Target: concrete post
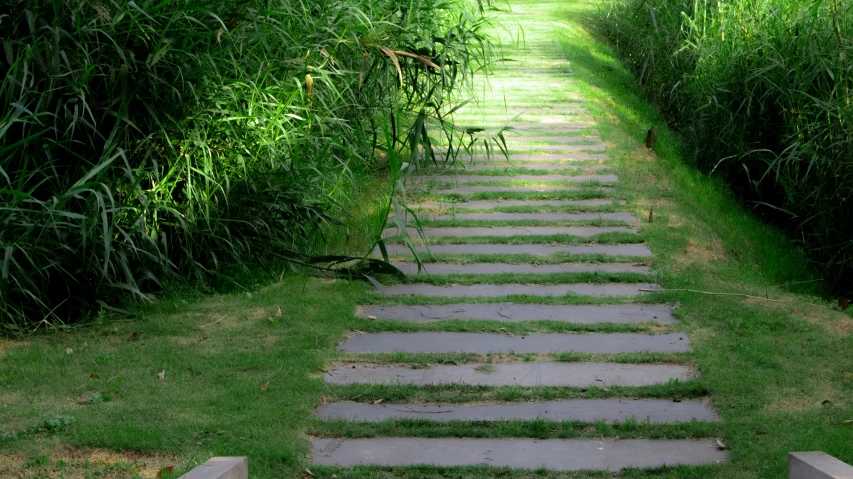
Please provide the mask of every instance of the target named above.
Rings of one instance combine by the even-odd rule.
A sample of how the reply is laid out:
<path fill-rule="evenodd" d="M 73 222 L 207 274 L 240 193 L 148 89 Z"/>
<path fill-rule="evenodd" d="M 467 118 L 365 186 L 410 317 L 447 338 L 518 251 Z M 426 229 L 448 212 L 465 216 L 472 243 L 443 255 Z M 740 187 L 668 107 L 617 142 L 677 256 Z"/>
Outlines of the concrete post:
<path fill-rule="evenodd" d="M 214 457 L 180 477 L 179 479 L 248 479 L 248 464 L 247 457 Z"/>
<path fill-rule="evenodd" d="M 794 452 L 788 454 L 788 462 L 789 468 L 788 479 L 853 479 L 853 467 L 823 452 Z"/>

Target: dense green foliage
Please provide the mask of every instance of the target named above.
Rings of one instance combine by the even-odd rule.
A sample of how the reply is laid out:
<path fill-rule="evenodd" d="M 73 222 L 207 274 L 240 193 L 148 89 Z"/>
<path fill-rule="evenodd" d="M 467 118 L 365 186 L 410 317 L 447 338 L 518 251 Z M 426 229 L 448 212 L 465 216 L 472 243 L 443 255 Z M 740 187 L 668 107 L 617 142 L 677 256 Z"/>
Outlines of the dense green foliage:
<path fill-rule="evenodd" d="M 119 293 L 143 298 L 177 278 L 201 286 L 223 277 L 231 265 L 265 264 L 275 258 L 298 259 L 321 251 L 325 226 L 336 222 L 359 178 L 386 167 L 396 175 L 404 164 L 397 152 L 421 154 L 426 122 L 440 123 L 453 89 L 464 85 L 485 55 L 481 16 L 465 7 L 465 0 L 318 0 L 307 2 L 283 0 L 185 0 L 110 2 L 91 0 L 13 0 L 0 7 L 0 77 L 0 324 L 13 329 L 65 322 L 96 305 L 111 306 Z"/>
<path fill-rule="evenodd" d="M 685 135 L 699 168 L 722 173 L 738 192 L 761 213 L 787 226 L 834 282 L 853 276 L 853 206 L 849 200 L 853 191 L 853 109 L 850 102 L 853 85 L 853 0 L 618 0 L 601 11 L 605 34 L 616 44 L 620 56 L 637 75 L 647 94 L 660 104 L 668 121 Z"/>

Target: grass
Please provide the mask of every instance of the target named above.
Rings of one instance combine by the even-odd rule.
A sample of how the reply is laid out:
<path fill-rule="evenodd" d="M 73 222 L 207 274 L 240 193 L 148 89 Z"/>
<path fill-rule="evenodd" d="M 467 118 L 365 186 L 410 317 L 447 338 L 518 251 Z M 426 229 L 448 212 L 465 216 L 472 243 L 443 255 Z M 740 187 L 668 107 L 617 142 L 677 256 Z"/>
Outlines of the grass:
<path fill-rule="evenodd" d="M 600 3 L 590 0 L 576 2 L 515 0 L 512 9 L 549 19 L 554 31 L 528 32 L 528 39 L 554 38 L 569 60 L 578 89 L 585 97 L 623 183 L 617 192 L 642 219 L 654 207 L 654 221 L 643 226 L 642 236 L 656 254 L 649 260 L 656 272 L 655 281 L 674 290 L 635 298 L 636 302 L 677 304 L 678 330 L 688 335 L 694 350 L 684 355 L 559 355 L 563 361 L 688 362 L 701 372 L 697 379 L 642 388 L 476 387 L 457 385 L 418 387 L 399 385 L 324 385 L 323 371 L 336 361 L 368 359 L 414 366 L 463 361 L 540 360 L 536 356 L 434 355 L 358 355 L 337 353 L 336 346 L 349 332 L 440 330 L 521 333 L 567 331 L 604 332 L 612 326 L 570 329 L 566 324 L 458 322 L 405 325 L 359 318 L 354 313 L 358 304 L 454 304 L 461 298 L 385 297 L 373 292 L 368 284 L 285 274 L 279 282 L 258 279 L 247 291 L 213 296 L 166 298 L 121 322 L 104 317 L 92 324 L 55 334 L 0 341 L 0 457 L 36 458 L 31 462 L 46 472 L 69 450 L 105 449 L 119 454 L 166 455 L 176 474 L 213 455 L 249 455 L 253 478 L 300 477 L 308 466 L 317 477 L 364 478 L 611 478 L 611 473 L 559 473 L 485 468 L 317 468 L 310 465 L 308 434 L 365 436 L 383 434 L 450 436 L 473 435 L 515 437 L 719 437 L 731 450 L 728 465 L 621 471 L 620 478 L 743 479 L 784 477 L 787 451 L 819 449 L 853 464 L 850 420 L 853 416 L 853 357 L 850 353 L 853 318 L 829 301 L 803 253 L 790 245 L 783 234 L 746 213 L 721 181 L 707 178 L 685 163 L 680 138 L 665 127 L 660 113 L 642 98 L 634 78 L 592 29 Z M 691 424 L 678 426 L 577 424 L 570 423 L 431 425 L 408 422 L 361 425 L 315 422 L 311 412 L 324 401 L 467 403 L 634 397 L 643 398 L 707 398 L 724 421 L 718 425 Z M 473 256 L 447 257 L 455 261 L 612 261 L 637 259 L 599 256 Z M 583 304 L 625 303 L 633 298 L 541 297 L 518 296 L 510 299 L 524 303 Z M 609 198 L 612 192 L 572 192 L 557 194 L 476 194 L 467 198 Z M 355 206 L 348 240 L 352 247 L 370 247 L 361 232 L 370 203 Z M 34 427 L 60 415 L 75 419 L 62 429 L 32 433 Z M 640 147 L 648 126 L 658 124 L 660 138 L 653 154 Z M 684 289 L 755 296 L 720 296 L 678 290 Z M 494 302 L 507 298 L 475 298 L 468 302 Z M 99 394 L 103 401 L 86 401 Z"/>

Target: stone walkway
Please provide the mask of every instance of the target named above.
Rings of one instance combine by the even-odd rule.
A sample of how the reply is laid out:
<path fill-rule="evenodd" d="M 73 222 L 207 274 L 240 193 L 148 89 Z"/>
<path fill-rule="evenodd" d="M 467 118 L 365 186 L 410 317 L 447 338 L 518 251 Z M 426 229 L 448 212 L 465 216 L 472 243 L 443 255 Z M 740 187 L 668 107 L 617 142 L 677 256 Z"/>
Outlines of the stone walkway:
<path fill-rule="evenodd" d="M 672 381 L 689 381 L 697 372 L 679 361 L 629 363 L 623 359 L 688 353 L 690 339 L 680 332 L 670 305 L 633 303 L 642 295 L 655 295 L 647 260 L 653 253 L 643 242 L 642 226 L 619 193 L 619 179 L 610 164 L 606 149 L 572 78 L 570 66 L 550 34 L 552 26 L 527 4 L 513 6 L 514 18 L 495 31 L 506 43 L 523 26 L 527 44 L 510 55 L 516 60 L 496 69 L 479 107 L 464 108 L 455 115 L 456 124 L 497 128 L 520 112 L 507 139 L 512 162 L 499 158 L 490 162 L 476 153 L 463 168 L 423 175 L 414 183 L 425 189 L 417 206 L 430 246 L 418 248 L 429 262 L 415 282 L 385 287 L 380 293 L 394 303 L 362 308 L 358 313 L 365 318 L 419 325 L 457 320 L 478 325 L 537 322 L 530 328 L 542 332 L 542 324 L 575 326 L 572 332 L 547 331 L 523 336 L 497 332 L 425 332 L 356 334 L 338 347 L 349 355 L 478 353 L 484 362 L 434 365 L 428 368 L 413 368 L 405 364 L 344 362 L 334 365 L 325 377 L 329 384 L 450 385 L 496 388 L 586 388 L 652 387 Z M 487 465 L 526 469 L 617 471 L 622 468 L 712 464 L 727 458 L 711 438 L 693 440 L 593 438 L 582 439 L 464 438 L 464 431 L 451 438 L 423 438 L 317 439 L 312 456 L 317 465 L 446 466 Z M 413 419 L 436 422 L 575 421 L 586 423 L 635 421 L 651 424 L 720 420 L 702 401 L 667 398 L 640 400 L 630 397 L 516 403 L 404 404 L 341 402 L 323 406 L 316 413 L 321 420 L 346 420 L 366 423 Z M 394 240 L 401 232 L 393 228 L 385 233 L 394 263 L 408 274 L 419 274 L 408 249 Z M 434 279 L 447 275 L 466 284 L 449 284 Z M 573 362 L 557 361 L 563 353 L 573 354 Z M 610 332 L 602 327 L 629 328 L 631 332 Z"/>

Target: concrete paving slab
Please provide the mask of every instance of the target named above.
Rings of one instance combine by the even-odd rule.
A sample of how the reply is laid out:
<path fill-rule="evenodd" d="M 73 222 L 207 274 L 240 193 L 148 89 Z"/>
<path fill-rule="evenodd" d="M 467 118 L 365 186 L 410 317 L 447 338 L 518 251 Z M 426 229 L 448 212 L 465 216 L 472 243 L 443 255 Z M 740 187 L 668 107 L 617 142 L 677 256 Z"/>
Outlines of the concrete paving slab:
<path fill-rule="evenodd" d="M 436 228 L 424 227 L 420 232 L 415 228 L 407 228 L 407 232 L 411 237 L 416 238 L 422 233 L 425 237 L 503 237 L 526 236 L 544 236 L 561 235 L 581 237 L 590 237 L 607 233 L 615 233 L 636 234 L 640 231 L 634 228 L 610 227 L 556 227 L 548 226 L 536 227 L 510 227 L 458 227 Z M 383 238 L 399 236 L 402 231 L 398 228 L 390 228 L 383 231 Z"/>
<path fill-rule="evenodd" d="M 444 184 L 445 188 L 441 189 L 437 188 L 431 192 L 435 194 L 470 194 L 482 192 L 508 192 L 512 193 L 553 192 L 580 191 L 584 190 L 589 191 L 603 191 L 604 188 L 594 188 L 570 186 L 465 186 L 463 187 Z"/>
<path fill-rule="evenodd" d="M 333 403 L 319 408 L 314 415 L 323 420 L 344 420 L 356 422 L 377 422 L 406 419 L 439 422 L 464 421 L 503 421 L 522 420 L 526 421 L 543 420 L 563 422 L 574 421 L 591 423 L 601 421 L 610 423 L 625 421 L 629 419 L 657 424 L 697 421 L 718 422 L 720 417 L 699 401 L 645 400 L 623 399 L 602 399 L 598 400 L 573 400 L 481 405 L 459 405 L 375 404 L 347 402 Z"/>
<path fill-rule="evenodd" d="M 651 323 L 670 325 L 677 322 L 672 313 L 672 307 L 663 305 L 628 304 L 595 306 L 589 305 L 560 305 L 526 304 L 504 302 L 496 303 L 402 306 L 367 306 L 359 309 L 358 316 L 365 318 L 385 319 L 416 323 L 427 323 L 450 319 L 465 320 L 488 320 L 504 322 L 552 321 L 582 324 L 617 323 L 624 324 Z"/>
<path fill-rule="evenodd" d="M 484 284 L 441 286 L 428 284 L 404 284 L 382 287 L 378 293 L 389 296 L 400 295 L 410 295 L 444 297 L 497 297 L 515 295 L 521 295 L 540 296 L 544 297 L 573 295 L 599 297 L 627 297 L 646 294 L 642 289 L 656 289 L 658 286 L 643 283 L 637 284 L 604 283 L 598 284 L 571 283 L 573 284 L 543 285 L 517 284 Z"/>
<path fill-rule="evenodd" d="M 695 377 L 697 373 L 687 366 L 668 364 L 641 364 L 535 362 L 490 364 L 482 363 L 469 363 L 458 365 L 441 365 L 417 369 L 401 366 L 383 366 L 345 363 L 337 364 L 325 375 L 325 382 L 332 384 L 403 384 L 423 386 L 427 385 L 454 384 L 495 387 L 508 386 L 533 387 L 576 387 L 609 386 L 639 387 L 666 383 L 672 380 L 686 381 Z"/>
<path fill-rule="evenodd" d="M 515 152 L 508 155 L 508 160 L 510 163 L 541 162 L 566 162 L 596 160 L 602 161 L 611 159 L 607 153 L 529 153 Z M 481 154 L 477 154 L 470 156 L 460 157 L 460 161 L 465 162 L 483 163 L 486 164 L 508 161 L 506 157 L 499 153 L 488 157 Z"/>
<path fill-rule="evenodd" d="M 507 146 L 510 151 L 518 151 L 522 152 L 529 151 L 556 151 L 571 152 L 594 151 L 607 151 L 605 144 L 587 144 L 583 145 L 577 144 L 551 144 L 547 145 L 543 144 L 508 144 Z M 444 156 L 447 150 L 445 148 L 435 147 L 434 149 L 436 156 Z M 458 158 L 464 158 L 472 156 L 463 150 L 458 152 Z"/>
<path fill-rule="evenodd" d="M 549 163 L 517 162 L 508 163 L 502 159 L 499 161 L 495 161 L 478 164 L 471 164 L 464 158 L 460 158 L 462 165 L 440 170 L 445 174 L 458 173 L 463 174 L 467 172 L 474 171 L 480 172 L 483 171 L 541 171 L 558 172 L 561 170 L 574 170 L 569 172 L 587 173 L 600 170 L 609 170 L 613 168 L 608 165 L 574 165 L 570 163 L 561 163 L 563 164 Z M 428 171 L 437 171 L 433 169 Z"/>
<path fill-rule="evenodd" d="M 601 353 L 660 352 L 679 353 L 689 351 L 689 339 L 684 333 L 675 333 L 654 335 L 629 333 L 560 333 L 521 335 L 512 336 L 501 334 L 438 332 L 417 332 L 415 333 L 373 333 L 354 336 L 346 340 L 337 347 L 339 351 L 363 353 L 413 352 L 436 353 L 483 353 L 504 354 L 514 352 L 520 354 L 548 354 L 566 352 Z"/>
<path fill-rule="evenodd" d="M 559 246 L 532 244 L 513 245 L 503 244 L 453 244 L 449 245 L 431 245 L 428 250 L 433 254 L 524 254 L 542 256 L 556 254 L 600 254 L 610 256 L 630 256 L 645 257 L 652 256 L 652 253 L 645 244 L 594 245 Z M 387 245 L 387 252 L 392 255 L 401 255 L 412 254 L 405 245 Z M 415 250 L 420 253 L 428 251 L 425 246 L 416 246 Z M 374 253 L 379 254 L 378 248 Z"/>
<path fill-rule="evenodd" d="M 547 264 L 540 265 L 530 264 L 482 263 L 465 264 L 443 263 L 426 263 L 419 273 L 417 263 L 409 263 L 399 262 L 393 264 L 405 274 L 410 275 L 485 274 L 499 274 L 503 273 L 520 274 L 543 274 L 588 272 L 649 274 L 649 267 L 626 263 L 591 263 Z"/>
<path fill-rule="evenodd" d="M 470 183 L 501 182 L 524 182 L 543 183 L 568 182 L 572 183 L 594 181 L 602 183 L 614 183 L 619 181 L 617 175 L 577 175 L 573 176 L 561 175 L 525 175 L 503 176 L 475 175 L 454 175 L 452 176 L 437 176 L 428 178 L 441 182 L 459 184 Z"/>
<path fill-rule="evenodd" d="M 488 212 L 484 213 L 458 213 L 442 215 L 438 215 L 422 214 L 420 220 L 428 219 L 434 221 L 465 220 L 506 221 L 521 220 L 554 221 L 594 221 L 599 220 L 618 221 L 632 223 L 638 221 L 634 215 L 627 213 L 521 213 Z"/>
<path fill-rule="evenodd" d="M 426 202 L 409 205 L 413 208 L 418 209 L 434 209 L 438 208 L 449 209 L 491 209 L 499 207 L 538 207 L 545 206 L 549 207 L 580 206 L 589 207 L 606 206 L 616 204 L 621 205 L 625 204 L 625 200 L 603 199 L 593 199 L 589 200 L 493 200 L 477 201 L 457 202 L 453 203 L 445 202 Z"/>
<path fill-rule="evenodd" d="M 633 440 L 529 439 L 467 439 L 455 438 L 433 439 L 411 438 L 372 438 L 368 439 L 320 439 L 314 442 L 313 452 L 314 464 L 348 467 L 361 465 L 406 466 L 424 464 L 445 467 L 482 465 L 520 469 L 545 469 L 559 471 L 603 470 L 615 472 L 625 468 L 650 468 L 664 466 L 714 464 L 727 461 L 727 453 L 717 449 L 713 440 Z"/>

